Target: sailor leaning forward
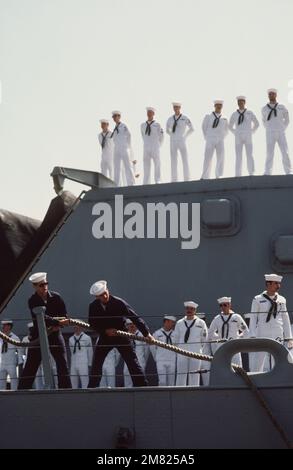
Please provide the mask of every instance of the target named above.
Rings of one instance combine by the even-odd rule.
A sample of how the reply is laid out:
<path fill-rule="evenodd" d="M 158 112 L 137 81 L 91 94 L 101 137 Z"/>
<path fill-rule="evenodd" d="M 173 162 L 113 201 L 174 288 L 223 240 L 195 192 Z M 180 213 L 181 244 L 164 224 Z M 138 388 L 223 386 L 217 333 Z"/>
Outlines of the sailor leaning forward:
<path fill-rule="evenodd" d="M 249 315 L 250 321 L 249 328 L 251 337 L 262 338 L 271 338 L 283 344 L 286 343 L 288 348 L 292 349 L 293 345 L 291 327 L 286 304 L 286 299 L 278 293 L 283 277 L 275 274 L 265 274 L 266 290 L 253 298 L 251 312 Z M 254 364 L 250 367 L 256 371 L 263 371 L 266 355 L 266 351 L 255 354 Z"/>
<path fill-rule="evenodd" d="M 227 119 L 222 116 L 223 102 L 222 100 L 214 100 L 214 111 L 210 114 L 205 116 L 202 125 L 202 129 L 206 142 L 203 168 L 202 179 L 209 179 L 210 177 L 213 154 L 216 151 L 217 160 L 215 174 L 216 178 L 219 178 L 223 175 L 224 169 L 225 152 L 224 141 L 228 133 L 228 124 Z"/>
<path fill-rule="evenodd" d="M 37 339 L 39 335 L 36 316 L 34 309 L 40 307 L 45 307 L 45 322 L 47 327 L 52 327 L 52 331 L 48 338 L 51 353 L 56 363 L 58 378 L 58 384 L 59 388 L 71 388 L 71 384 L 67 362 L 67 357 L 64 339 L 61 333 L 61 328 L 70 324 L 67 318 L 67 310 L 64 302 L 59 294 L 48 289 L 47 273 L 33 273 L 29 278 L 35 292 L 29 299 L 28 304 L 32 317 L 34 326 L 32 332 L 32 340 Z M 18 385 L 18 389 L 31 389 L 37 372 L 42 360 L 40 346 L 29 349 L 27 359 L 25 366 Z M 55 318 L 60 316 L 60 319 Z"/>
<path fill-rule="evenodd" d="M 183 166 L 183 171 L 184 181 L 188 181 L 190 178 L 190 173 L 187 148 L 186 141 L 189 135 L 194 132 L 194 128 L 189 118 L 181 113 L 182 104 L 174 101 L 173 105 L 174 115 L 169 118 L 166 125 L 166 131 L 170 138 L 171 169 L 171 181 L 174 182 L 178 181 L 178 154 L 180 152 Z"/>
<path fill-rule="evenodd" d="M 254 113 L 246 108 L 246 96 L 237 96 L 238 108 L 232 115 L 229 122 L 229 128 L 235 137 L 235 151 L 236 155 L 235 172 L 236 177 L 242 176 L 242 167 L 243 147 L 245 147 L 247 160 L 247 169 L 250 176 L 254 175 L 255 169 L 253 154 L 253 147 L 252 136 L 259 127 L 259 123 Z"/>
<path fill-rule="evenodd" d="M 174 332 L 174 343 L 180 348 L 188 351 L 202 353 L 204 345 L 207 339 L 208 331 L 205 321 L 197 317 L 196 312 L 198 304 L 192 301 L 188 301 L 184 303 L 186 316 L 177 322 Z M 199 386 L 201 362 L 200 360 L 187 357 L 180 354 L 177 358 L 177 369 L 176 386 Z"/>
<path fill-rule="evenodd" d="M 266 133 L 267 152 L 264 175 L 272 175 L 273 162 L 276 143 L 279 146 L 282 156 L 283 167 L 286 174 L 292 174 L 292 167 L 290 159 L 287 141 L 285 132 L 289 124 L 289 112 L 285 106 L 277 102 L 277 90 L 271 87 L 268 92 L 269 103 L 262 108 L 262 118 Z"/>
<path fill-rule="evenodd" d="M 99 334 L 99 340 L 95 348 L 91 373 L 88 388 L 94 388 L 98 387 L 101 380 L 103 364 L 107 355 L 113 348 L 117 349 L 126 363 L 131 374 L 134 386 L 146 386 L 147 382 L 142 369 L 138 361 L 136 353 L 131 342 L 128 338 L 120 337 L 116 334 L 117 330 L 126 331 L 126 318 L 130 319 L 137 327 L 143 335 L 151 341 L 154 338 L 149 334 L 149 329 L 145 323 L 123 299 L 111 295 L 108 289 L 106 281 L 102 280 L 93 284 L 90 289 L 90 294 L 96 297 L 89 307 L 89 323 L 92 329 Z"/>

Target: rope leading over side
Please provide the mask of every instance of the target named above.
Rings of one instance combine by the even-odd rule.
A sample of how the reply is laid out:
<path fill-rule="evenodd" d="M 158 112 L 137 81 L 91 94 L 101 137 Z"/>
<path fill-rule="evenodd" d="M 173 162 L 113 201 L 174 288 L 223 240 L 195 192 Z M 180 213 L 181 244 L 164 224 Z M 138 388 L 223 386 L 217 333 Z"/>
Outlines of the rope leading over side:
<path fill-rule="evenodd" d="M 238 373 L 251 390 L 262 408 L 263 408 L 271 422 L 280 436 L 285 445 L 288 449 L 292 449 L 292 444 L 285 431 L 274 415 L 267 403 L 262 393 L 261 393 L 245 370 L 240 366 L 232 363 L 231 365 L 237 374 Z M 124 331 L 118 330 L 116 332 L 117 336 L 124 337 L 132 340 L 144 342 L 148 344 L 155 345 L 161 348 L 166 349 L 185 356 L 203 361 L 212 362 L 214 357 L 208 355 L 187 351 L 176 346 L 164 343 L 155 339 L 151 340 Z M 15 340 L 6 335 L 0 331 L 0 338 L 7 342 L 12 344 L 17 347 L 32 347 L 39 343 L 39 339 L 34 340 L 29 343 Z M 89 324 L 80 320 L 69 318 L 69 325 L 75 326 L 79 326 L 86 329 L 91 329 Z M 50 334 L 52 332 L 52 328 L 48 328 L 46 333 Z"/>

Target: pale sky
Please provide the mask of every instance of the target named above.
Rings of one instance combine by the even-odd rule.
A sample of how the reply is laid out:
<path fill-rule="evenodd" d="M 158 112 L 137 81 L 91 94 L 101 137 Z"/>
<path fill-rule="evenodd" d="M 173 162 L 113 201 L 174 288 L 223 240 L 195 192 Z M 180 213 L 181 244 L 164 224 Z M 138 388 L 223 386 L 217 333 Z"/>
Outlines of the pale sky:
<path fill-rule="evenodd" d="M 190 163 L 193 179 L 199 179 L 202 171 L 204 143 L 200 125 L 205 114 L 211 112 L 213 98 L 225 99 L 224 113 L 228 118 L 236 108 L 235 95 L 244 94 L 248 97 L 248 107 L 260 117 L 260 109 L 266 102 L 266 91 L 269 86 L 279 88 L 279 101 L 288 106 L 292 115 L 293 105 L 289 103 L 290 83 L 293 78 L 292 53 L 290 49 L 293 43 L 293 0 L 146 0 L 21 0 L 0 0 L 0 78 L 2 86 L 2 102 L 0 106 L 0 207 L 42 219 L 51 199 L 55 196 L 49 174 L 55 165 L 99 171 L 100 151 L 97 141 L 100 117 L 111 117 L 111 109 L 121 109 L 124 121 L 132 132 L 134 152 L 142 172 L 142 145 L 139 126 L 145 119 L 145 106 L 157 107 L 157 120 L 165 127 L 166 120 L 172 114 L 171 101 L 182 101 L 184 113 L 190 117 L 196 130 L 189 140 Z M 257 173 L 263 174 L 265 154 L 265 135 L 262 126 L 255 136 L 255 154 Z M 226 159 L 225 176 L 232 176 L 234 172 L 234 138 L 230 134 L 226 141 Z M 168 183 L 170 177 L 169 141 L 166 135 L 162 150 L 163 180 Z M 282 173 L 281 157 L 277 150 L 274 173 Z M 286 134 L 293 154 L 293 121 Z M 81 188 L 68 182 L 65 187 L 78 194 Z"/>

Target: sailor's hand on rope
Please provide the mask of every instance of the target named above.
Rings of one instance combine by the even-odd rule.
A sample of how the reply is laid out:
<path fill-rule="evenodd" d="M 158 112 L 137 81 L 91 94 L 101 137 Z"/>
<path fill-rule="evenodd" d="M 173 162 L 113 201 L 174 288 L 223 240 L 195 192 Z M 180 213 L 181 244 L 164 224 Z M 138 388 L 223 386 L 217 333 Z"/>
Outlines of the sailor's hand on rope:
<path fill-rule="evenodd" d="M 110 337 L 117 336 L 117 329 L 112 328 L 110 329 L 106 329 L 106 332 L 107 336 L 112 336 Z"/>
<path fill-rule="evenodd" d="M 293 349 L 293 340 L 289 340 L 287 344 L 287 348 L 289 349 Z"/>
<path fill-rule="evenodd" d="M 155 338 L 150 334 L 148 334 L 148 336 L 146 338 L 148 342 L 149 343 L 153 343 L 155 340 Z"/>
<path fill-rule="evenodd" d="M 59 320 L 59 324 L 61 327 L 68 326 L 70 324 L 70 320 L 66 318 Z"/>

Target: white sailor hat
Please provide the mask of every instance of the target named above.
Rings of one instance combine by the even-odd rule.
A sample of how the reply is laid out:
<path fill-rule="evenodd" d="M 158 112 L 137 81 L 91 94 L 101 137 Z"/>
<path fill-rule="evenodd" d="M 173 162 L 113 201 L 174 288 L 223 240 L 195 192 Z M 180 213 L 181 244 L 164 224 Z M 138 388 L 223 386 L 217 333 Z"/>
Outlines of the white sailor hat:
<path fill-rule="evenodd" d="M 176 322 L 177 320 L 175 316 L 168 315 L 164 315 L 164 320 L 168 320 Z"/>
<path fill-rule="evenodd" d="M 107 281 L 103 280 L 101 280 L 96 282 L 91 286 L 90 290 L 90 294 L 95 296 L 99 296 L 103 294 L 107 289 Z"/>
<path fill-rule="evenodd" d="M 40 273 L 36 273 L 32 274 L 29 278 L 29 281 L 33 283 L 34 284 L 38 284 L 43 281 L 45 281 L 46 283 L 47 277 L 47 273 L 43 272 L 38 272 Z"/>
<path fill-rule="evenodd" d="M 29 322 L 28 324 L 27 322 L 27 327 L 30 328 L 32 328 L 34 326 L 33 322 Z"/>
<path fill-rule="evenodd" d="M 121 116 L 121 111 L 117 110 L 113 110 L 115 111 L 112 111 L 112 116 L 117 115 Z"/>
<path fill-rule="evenodd" d="M 186 301 L 185 300 L 184 305 L 185 308 L 190 307 L 196 309 L 198 306 L 198 304 L 193 301 Z"/>
<path fill-rule="evenodd" d="M 242 101 L 246 101 L 246 96 L 242 95 L 240 95 L 236 97 L 237 101 L 244 100 Z"/>
<path fill-rule="evenodd" d="M 156 111 L 157 110 L 153 107 L 146 107 L 146 111 L 152 111 L 154 114 Z"/>
<path fill-rule="evenodd" d="M 278 90 L 275 88 L 269 88 L 267 91 L 268 95 L 269 93 L 273 93 L 277 94 Z"/>
<path fill-rule="evenodd" d="M 222 104 L 223 106 L 224 102 L 223 100 L 214 100 L 214 105 L 218 104 Z"/>
<path fill-rule="evenodd" d="M 172 102 L 173 107 L 181 107 L 182 105 L 182 103 L 178 102 Z"/>
<path fill-rule="evenodd" d="M 12 326 L 13 325 L 13 321 L 11 320 L 2 320 L 1 323 L 3 325 L 11 325 Z"/>
<path fill-rule="evenodd" d="M 278 283 L 282 282 L 283 276 L 280 276 L 276 274 L 265 274 L 265 281 L 276 282 L 280 282 Z"/>
<path fill-rule="evenodd" d="M 225 297 L 218 298 L 217 301 L 219 305 L 223 304 L 224 303 L 231 303 L 232 299 L 233 298 L 229 297 L 223 296 Z"/>
<path fill-rule="evenodd" d="M 102 125 L 104 123 L 105 124 L 109 124 L 109 120 L 105 119 L 100 119 L 100 121 L 99 121 Z"/>

